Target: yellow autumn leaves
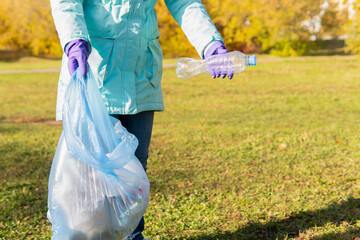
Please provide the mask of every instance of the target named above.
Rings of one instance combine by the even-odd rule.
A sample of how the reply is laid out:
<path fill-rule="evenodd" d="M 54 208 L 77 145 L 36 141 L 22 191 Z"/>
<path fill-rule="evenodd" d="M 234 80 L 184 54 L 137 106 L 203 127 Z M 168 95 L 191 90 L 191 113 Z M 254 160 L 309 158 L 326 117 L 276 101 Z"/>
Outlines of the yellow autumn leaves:
<path fill-rule="evenodd" d="M 315 34 L 319 37 L 328 34 L 344 34 L 343 27 L 348 20 L 346 8 L 340 10 L 334 0 L 328 0 L 329 6 L 324 10 L 323 6 L 324 0 L 303 0 L 299 1 L 285 0 L 244 0 L 240 1 L 226 0 L 204 0 L 202 1 L 214 23 L 223 37 L 227 47 L 231 50 L 238 50 L 246 52 L 270 52 L 280 55 L 302 55 L 309 47 L 309 37 Z M 52 18 L 49 1 L 43 0 L 22 1 L 18 0 L 2 0 L 0 7 L 0 50 L 22 50 L 34 55 L 60 55 L 62 52 Z M 172 18 L 165 5 L 164 0 L 159 0 L 156 6 L 158 17 L 161 37 L 160 42 L 166 56 L 174 57 L 196 55 L 195 51 L 181 30 Z M 323 23 L 322 31 L 314 32 L 303 23 L 310 22 L 316 18 Z M 360 32 L 360 28 L 353 30 Z M 360 44 L 356 44 L 358 49 Z"/>
<path fill-rule="evenodd" d="M 60 55 L 62 51 L 59 42 L 52 19 L 50 8 L 50 4 L 48 0 L 33 0 L 29 1 L 13 0 L 1 0 L 0 9 L 0 49 L 20 50 L 25 51 L 33 55 Z"/>

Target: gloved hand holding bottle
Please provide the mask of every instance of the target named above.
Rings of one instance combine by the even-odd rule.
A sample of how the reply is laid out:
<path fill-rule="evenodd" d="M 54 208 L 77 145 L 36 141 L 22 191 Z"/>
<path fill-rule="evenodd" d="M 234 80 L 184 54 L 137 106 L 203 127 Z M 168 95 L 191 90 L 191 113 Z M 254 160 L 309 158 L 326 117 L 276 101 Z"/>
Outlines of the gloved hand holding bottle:
<path fill-rule="evenodd" d="M 234 70 L 232 64 L 227 55 L 224 54 L 228 53 L 228 51 L 225 46 L 223 42 L 219 41 L 216 41 L 210 45 L 208 49 L 207 48 L 204 55 L 206 61 L 208 65 L 209 71 L 211 75 L 213 78 L 220 77 L 225 78 L 227 74 L 229 76 L 227 77 L 231 80 L 234 74 Z"/>
<path fill-rule="evenodd" d="M 73 74 L 78 67 L 80 72 L 83 76 L 86 76 L 87 72 L 87 60 L 90 53 L 90 48 L 89 43 L 85 40 L 81 39 L 77 39 L 68 43 L 65 48 L 65 53 L 68 57 L 68 67 L 70 75 L 74 75 Z"/>
<path fill-rule="evenodd" d="M 229 52 L 221 41 L 213 42 L 205 51 L 205 60 L 198 60 L 190 58 L 185 57 L 179 58 L 176 64 L 176 72 L 179 78 L 185 79 L 193 76 L 200 73 L 210 73 L 213 78 L 220 77 L 225 78 L 227 74 L 229 79 L 231 79 L 235 73 L 239 73 L 245 70 L 249 66 L 256 66 L 256 56 L 247 56 L 241 52 L 237 51 Z"/>

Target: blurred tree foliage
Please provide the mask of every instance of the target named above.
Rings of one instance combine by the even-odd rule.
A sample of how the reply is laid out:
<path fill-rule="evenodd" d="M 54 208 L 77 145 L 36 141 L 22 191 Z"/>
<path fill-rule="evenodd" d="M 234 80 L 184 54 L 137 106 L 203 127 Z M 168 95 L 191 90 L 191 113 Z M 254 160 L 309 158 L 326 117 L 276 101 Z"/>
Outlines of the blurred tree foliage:
<path fill-rule="evenodd" d="M 347 13 L 346 9 L 341 10 L 338 6 L 339 2 L 334 0 L 327 0 L 327 7 L 323 8 L 325 0 L 303 0 L 299 1 L 287 0 L 243 0 L 239 1 L 227 0 L 202 0 L 211 18 L 223 37 L 227 47 L 231 50 L 239 50 L 245 52 L 268 52 L 276 55 L 287 56 L 303 55 L 307 51 L 314 46 L 315 42 L 309 40 L 311 36 L 316 36 L 318 39 L 325 35 L 332 34 L 336 35 L 343 34 L 343 26 L 347 19 Z M 176 56 L 195 53 L 193 49 L 166 9 L 164 2 L 160 0 L 157 5 L 158 15 L 161 32 L 161 44 L 165 53 Z M 319 31 L 313 26 L 317 23 L 324 23 L 324 27 Z"/>
<path fill-rule="evenodd" d="M 15 0 L 1 0 L 0 9 L 0 49 L 7 49 L 23 51 L 33 55 L 60 55 L 62 51 L 60 46 L 53 22 L 50 9 L 50 4 L 48 0 L 33 0 L 29 1 Z"/>
<path fill-rule="evenodd" d="M 322 27 L 320 32 L 318 33 L 321 35 L 328 35 L 337 36 L 346 34 L 346 25 L 349 20 L 349 5 L 347 4 L 343 5 L 343 7 L 339 9 L 339 1 L 332 0 L 328 0 L 328 7 L 325 9 L 321 18 L 321 23 Z"/>
<path fill-rule="evenodd" d="M 344 13 L 338 9 L 335 0 L 326 0 L 330 3 L 325 11 L 322 7 L 325 0 L 303 0 L 299 1 L 287 0 L 243 0 L 239 1 L 229 0 L 202 0 L 212 20 L 222 35 L 229 50 L 239 50 L 245 52 L 265 52 L 285 56 L 303 55 L 314 43 L 308 39 L 314 35 L 320 37 L 325 34 L 343 34 L 341 24 L 346 17 Z M 1 0 L 0 9 L 0 49 L 7 49 L 22 50 L 34 55 L 61 55 L 61 50 L 51 15 L 49 0 L 33 0 L 29 1 L 15 0 Z M 161 36 L 160 40 L 165 56 L 182 56 L 196 55 L 196 52 L 171 16 L 165 5 L 164 0 L 159 0 L 156 6 Z M 312 23 L 314 19 L 322 22 L 324 26 L 320 32 L 315 32 Z"/>
<path fill-rule="evenodd" d="M 352 4 L 354 12 L 353 16 L 349 19 L 349 21 L 347 25 L 347 34 L 348 32 L 350 38 L 346 39 L 347 51 L 356 54 L 360 54 L 360 0 L 356 0 L 352 2 L 351 1 L 347 1 L 345 0 L 345 2 L 349 2 Z"/>

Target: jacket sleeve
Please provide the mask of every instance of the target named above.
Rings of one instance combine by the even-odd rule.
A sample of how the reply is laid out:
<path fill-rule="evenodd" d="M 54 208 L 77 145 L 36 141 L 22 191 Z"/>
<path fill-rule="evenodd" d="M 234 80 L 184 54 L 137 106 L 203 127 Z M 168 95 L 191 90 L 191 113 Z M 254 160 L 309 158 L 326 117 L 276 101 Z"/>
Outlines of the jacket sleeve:
<path fill-rule="evenodd" d="M 192 45 L 194 46 L 200 56 L 204 59 L 204 51 L 208 44 L 214 41 L 223 41 L 221 36 L 212 22 L 208 14 L 201 1 L 202 0 L 165 0 L 165 3 L 171 14 L 175 20 L 179 25 L 182 29 Z"/>
<path fill-rule="evenodd" d="M 66 44 L 73 40 L 78 39 L 83 39 L 89 42 L 89 38 L 87 29 L 84 17 L 83 6 L 83 0 L 50 0 L 53 18 L 60 41 L 62 48 L 65 49 Z"/>

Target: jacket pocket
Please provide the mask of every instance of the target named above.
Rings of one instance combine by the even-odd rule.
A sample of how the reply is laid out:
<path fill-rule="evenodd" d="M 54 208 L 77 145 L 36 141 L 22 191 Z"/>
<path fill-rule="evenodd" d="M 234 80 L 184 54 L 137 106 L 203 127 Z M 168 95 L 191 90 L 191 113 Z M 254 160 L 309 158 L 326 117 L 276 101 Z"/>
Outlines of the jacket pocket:
<path fill-rule="evenodd" d="M 92 51 L 89 57 L 88 62 L 92 71 L 93 71 L 96 81 L 100 89 L 101 88 L 102 88 L 107 78 L 109 65 L 111 60 L 110 59 L 111 56 L 113 51 L 114 43 L 114 39 L 95 38 L 91 38 Z"/>
<path fill-rule="evenodd" d="M 148 41 L 147 50 L 147 67 L 146 76 L 150 83 L 154 88 L 157 88 L 160 84 L 161 77 L 162 75 L 163 67 L 162 65 L 163 55 L 159 41 L 158 42 L 159 37 L 154 38 L 156 39 L 151 39 Z"/>

